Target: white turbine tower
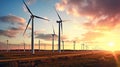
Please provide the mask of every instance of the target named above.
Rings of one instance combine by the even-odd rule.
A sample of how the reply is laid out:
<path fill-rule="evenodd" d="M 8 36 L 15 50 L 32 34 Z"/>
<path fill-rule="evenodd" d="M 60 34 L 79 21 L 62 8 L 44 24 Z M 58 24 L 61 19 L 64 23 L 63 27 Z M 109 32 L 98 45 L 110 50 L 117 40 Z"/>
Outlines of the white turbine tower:
<path fill-rule="evenodd" d="M 31 12 L 27 5 L 24 1 L 24 0 L 23 1 L 23 2 L 27 9 L 30 14 L 30 18 L 27 25 L 25 30 L 23 34 L 24 35 L 27 29 L 30 22 L 31 20 L 32 22 L 32 31 L 31 34 L 32 32 L 31 37 L 31 46 L 32 54 L 34 54 L 34 18 L 37 18 L 49 21 L 49 20 L 35 15 Z"/>
<path fill-rule="evenodd" d="M 56 9 L 55 10 L 59 19 L 59 21 L 55 21 L 58 23 L 58 52 L 61 52 L 61 30 L 63 35 L 63 26 L 62 22 L 68 21 L 66 20 L 62 20 Z"/>
<path fill-rule="evenodd" d="M 40 39 L 39 41 L 39 52 L 40 50 Z"/>
<path fill-rule="evenodd" d="M 24 53 L 26 49 L 25 48 L 25 41 L 23 39 L 24 44 L 23 42 L 24 46 Z"/>
<path fill-rule="evenodd" d="M 73 48 L 75 52 L 75 49 L 76 41 L 73 41 Z"/>
<path fill-rule="evenodd" d="M 7 53 L 9 50 L 8 39 L 7 42 Z"/>
<path fill-rule="evenodd" d="M 63 52 L 64 50 L 64 41 L 62 39 L 63 48 Z"/>
<path fill-rule="evenodd" d="M 54 53 L 54 43 L 55 31 L 53 26 L 53 30 L 52 39 L 52 50 Z"/>
<path fill-rule="evenodd" d="M 84 50 L 85 44 L 83 44 L 85 43 L 81 44 L 81 49 Z"/>

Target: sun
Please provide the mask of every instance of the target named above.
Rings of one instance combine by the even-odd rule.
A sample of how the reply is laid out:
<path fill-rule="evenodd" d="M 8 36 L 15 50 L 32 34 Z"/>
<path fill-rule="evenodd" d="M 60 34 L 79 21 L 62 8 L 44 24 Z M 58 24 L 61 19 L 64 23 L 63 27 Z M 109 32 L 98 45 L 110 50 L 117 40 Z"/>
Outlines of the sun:
<path fill-rule="evenodd" d="M 110 42 L 107 44 L 111 47 L 115 46 L 114 45 L 114 42 Z"/>
<path fill-rule="evenodd" d="M 115 50 L 114 45 L 115 47 L 115 43 L 113 42 L 109 42 L 108 45 L 109 46 L 108 50 L 114 52 Z"/>

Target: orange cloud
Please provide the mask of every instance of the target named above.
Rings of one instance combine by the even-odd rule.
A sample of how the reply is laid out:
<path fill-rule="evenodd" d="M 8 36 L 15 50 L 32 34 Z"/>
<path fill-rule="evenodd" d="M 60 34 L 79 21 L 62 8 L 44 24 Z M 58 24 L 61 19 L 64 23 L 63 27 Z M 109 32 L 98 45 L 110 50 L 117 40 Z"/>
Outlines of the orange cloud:
<path fill-rule="evenodd" d="M 63 11 L 64 10 L 67 3 L 67 0 L 63 0 L 59 3 L 56 3 L 56 8 L 59 10 Z"/>
<path fill-rule="evenodd" d="M 6 36 L 11 38 L 12 37 L 16 37 L 19 33 L 23 32 L 24 29 L 20 26 L 21 27 L 16 28 L 18 27 L 12 27 L 6 30 L 0 30 L 0 35 Z"/>
<path fill-rule="evenodd" d="M 83 33 L 83 37 L 82 40 L 84 41 L 88 40 L 86 41 L 93 41 L 98 38 L 104 37 L 106 35 L 104 33 L 100 32 L 88 31 L 90 32 L 88 32 L 84 34 Z"/>
<path fill-rule="evenodd" d="M 26 0 L 26 4 L 29 5 L 30 5 L 36 2 L 36 0 Z M 29 13 L 25 6 L 23 4 L 22 8 L 23 6 L 23 11 L 29 14 Z"/>
<path fill-rule="evenodd" d="M 16 23 L 21 24 L 25 24 L 26 20 L 24 18 L 13 15 L 9 15 L 5 16 L 1 16 L 0 19 L 1 22 L 5 22 L 8 23 L 6 22 L 10 23 L 14 23 L 12 24 Z"/>
<path fill-rule="evenodd" d="M 67 13 L 75 16 L 90 17 L 93 21 L 88 23 L 82 24 L 85 25 L 86 25 L 94 29 L 96 29 L 105 30 L 103 29 L 108 30 L 113 29 L 117 26 L 120 25 L 119 21 L 120 22 L 119 18 L 120 16 L 120 7 L 119 9 L 120 4 L 120 0 L 61 0 L 60 2 L 55 5 L 59 7 L 55 7 L 58 9 L 62 9 L 61 8 L 65 10 Z"/>

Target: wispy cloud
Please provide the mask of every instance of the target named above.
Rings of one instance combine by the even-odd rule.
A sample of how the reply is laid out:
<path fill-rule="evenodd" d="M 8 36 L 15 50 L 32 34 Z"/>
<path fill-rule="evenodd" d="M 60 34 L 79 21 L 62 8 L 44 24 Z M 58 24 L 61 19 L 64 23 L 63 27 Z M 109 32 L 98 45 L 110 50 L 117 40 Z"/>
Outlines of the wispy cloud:
<path fill-rule="evenodd" d="M 37 34 L 36 37 L 37 38 L 39 38 L 45 40 L 51 40 L 52 38 L 52 34 L 48 34 L 40 33 L 41 34 Z M 56 34 L 54 39 L 56 40 L 58 36 Z"/>
<path fill-rule="evenodd" d="M 1 16 L 0 19 L 1 24 L 2 23 L 6 22 L 4 23 L 13 23 L 11 24 L 17 23 L 22 25 L 25 24 L 26 20 L 23 18 L 18 16 L 12 15 L 9 15 L 5 16 Z"/>
<path fill-rule="evenodd" d="M 1 29 L 0 31 L 0 35 L 9 37 L 12 38 L 10 37 L 15 37 L 22 32 L 23 34 L 23 30 L 24 31 L 26 27 L 26 22 L 25 24 L 26 20 L 24 18 L 17 16 L 10 14 L 12 15 L 2 16 L 0 18 L 0 23 L 9 24 L 10 22 L 11 27 L 8 27 L 8 29 L 3 29 L 5 30 Z M 28 28 L 29 29 L 31 29 L 30 25 Z M 15 26 L 12 25 L 15 24 Z"/>
<path fill-rule="evenodd" d="M 10 37 L 15 37 L 24 30 L 23 29 L 22 27 L 14 28 L 16 27 L 12 27 L 6 30 L 0 30 L 0 35 L 6 36 L 12 38 Z"/>
<path fill-rule="evenodd" d="M 35 32 L 36 38 L 43 39 L 44 40 L 48 40 L 48 41 L 52 39 L 52 34 L 48 34 L 46 33 L 45 35 L 45 30 L 43 29 L 39 31 L 37 31 Z M 67 40 L 69 38 L 65 35 L 62 35 L 61 38 L 63 40 Z M 58 35 L 56 34 L 55 33 L 54 40 L 58 40 Z"/>
<path fill-rule="evenodd" d="M 98 17 L 102 15 L 106 15 L 111 16 L 112 15 L 119 14 L 120 8 L 119 9 L 120 3 L 120 1 L 118 0 L 93 0 L 95 1 L 91 0 L 78 0 L 80 1 L 76 0 L 72 1 L 74 0 L 61 0 L 61 2 L 56 4 L 56 6 L 59 5 L 61 6 L 57 8 L 59 9 L 61 7 L 66 8 L 66 11 L 70 12 L 71 14 L 76 12 L 73 11 L 76 11 L 79 15 L 83 15 L 96 16 L 97 14 Z M 117 10 L 112 10 L 115 9 Z"/>
<path fill-rule="evenodd" d="M 89 18 L 89 19 L 94 21 L 88 23 L 90 24 L 89 27 L 91 24 L 91 28 L 93 26 L 95 26 L 95 29 L 97 26 L 97 29 L 101 29 L 101 30 L 105 29 L 109 30 L 114 28 L 119 25 L 120 25 L 119 21 L 120 22 L 119 18 L 120 16 L 120 10 L 119 5 L 120 7 L 120 1 L 118 0 L 61 0 L 60 2 L 56 4 L 56 8 L 60 10 L 64 10 L 69 14 L 71 14 L 75 16 L 80 16 Z"/>
<path fill-rule="evenodd" d="M 29 5 L 30 5 L 36 2 L 36 0 L 25 0 L 26 4 Z M 29 13 L 25 5 L 23 5 L 23 11 L 27 13 Z"/>
<path fill-rule="evenodd" d="M 32 4 L 36 2 L 36 0 L 25 0 L 28 5 Z"/>
<path fill-rule="evenodd" d="M 37 30 L 34 32 L 36 36 L 37 35 L 41 33 L 45 33 L 47 31 L 44 29 L 40 29 L 42 30 Z"/>

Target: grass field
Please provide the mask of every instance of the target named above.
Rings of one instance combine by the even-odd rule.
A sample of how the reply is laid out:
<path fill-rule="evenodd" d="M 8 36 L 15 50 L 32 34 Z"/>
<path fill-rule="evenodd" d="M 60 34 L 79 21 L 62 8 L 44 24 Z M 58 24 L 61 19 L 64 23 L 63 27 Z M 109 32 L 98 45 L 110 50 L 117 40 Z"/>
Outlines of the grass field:
<path fill-rule="evenodd" d="M 51 51 L 38 51 L 36 50 L 34 55 L 32 55 L 30 51 L 26 50 L 28 51 L 25 52 L 21 50 L 13 50 L 15 51 L 10 51 L 8 52 L 4 51 L 0 51 L 0 67 L 120 67 L 119 65 L 120 63 L 119 64 L 120 59 L 120 55 L 119 51 L 114 52 L 106 51 L 99 51 L 95 50 L 93 51 L 91 50 L 71 51 L 70 50 L 59 53 L 56 50 L 54 53 Z"/>

